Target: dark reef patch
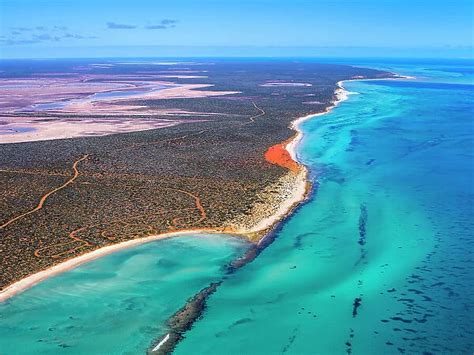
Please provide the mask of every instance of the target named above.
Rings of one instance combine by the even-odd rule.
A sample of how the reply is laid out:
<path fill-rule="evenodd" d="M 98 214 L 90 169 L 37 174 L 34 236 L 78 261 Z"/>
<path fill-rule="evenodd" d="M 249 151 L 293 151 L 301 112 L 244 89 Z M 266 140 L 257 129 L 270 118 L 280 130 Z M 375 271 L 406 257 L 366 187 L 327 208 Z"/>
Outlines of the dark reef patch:
<path fill-rule="evenodd" d="M 368 218 L 368 214 L 366 205 L 361 203 L 360 207 L 359 226 L 359 237 L 358 244 L 362 246 L 364 246 L 366 242 L 366 235 L 367 231 L 366 230 L 366 226 Z"/>
<path fill-rule="evenodd" d="M 354 319 L 357 316 L 358 312 L 358 308 L 361 306 L 362 298 L 358 297 L 354 299 L 353 306 L 352 315 Z"/>
<path fill-rule="evenodd" d="M 298 234 L 295 238 L 293 245 L 294 248 L 301 248 L 303 244 L 302 242 L 306 237 L 313 236 L 317 236 L 318 234 L 314 232 L 310 232 L 308 233 Z"/>
<path fill-rule="evenodd" d="M 192 327 L 192 324 L 201 317 L 205 309 L 206 301 L 211 294 L 214 293 L 221 282 L 215 282 L 217 283 L 212 283 L 207 287 L 202 290 L 188 301 L 185 305 L 170 318 L 167 323 L 170 330 L 169 332 L 161 337 L 152 345 L 148 351 L 149 354 L 171 354 L 179 341 L 183 338 L 183 334 Z M 161 341 L 166 339 L 167 336 L 168 338 L 157 350 L 153 350 L 155 346 L 161 342 Z"/>
<path fill-rule="evenodd" d="M 292 332 L 292 333 L 288 339 L 288 343 L 286 344 L 282 350 L 282 353 L 286 353 L 294 342 L 296 338 L 297 333 L 299 329 L 299 327 L 295 327 Z"/>

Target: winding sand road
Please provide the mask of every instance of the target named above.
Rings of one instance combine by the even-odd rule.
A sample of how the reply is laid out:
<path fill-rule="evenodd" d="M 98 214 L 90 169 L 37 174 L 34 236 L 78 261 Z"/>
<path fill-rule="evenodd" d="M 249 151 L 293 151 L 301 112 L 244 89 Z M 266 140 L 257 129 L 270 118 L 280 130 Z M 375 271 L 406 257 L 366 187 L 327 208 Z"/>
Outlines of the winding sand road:
<path fill-rule="evenodd" d="M 253 106 L 258 110 L 261 112 L 257 115 L 253 116 L 248 119 L 251 121 L 246 123 L 246 124 L 251 123 L 255 123 L 255 119 L 260 117 L 266 114 L 266 112 L 262 109 L 256 105 L 256 103 L 252 101 Z"/>
<path fill-rule="evenodd" d="M 48 192 L 42 196 L 37 206 L 33 209 L 29 211 L 15 217 L 11 219 L 0 225 L 0 230 L 6 227 L 12 223 L 26 216 L 34 213 L 41 209 L 49 196 L 63 189 L 75 181 L 80 174 L 77 168 L 78 164 L 88 158 L 88 153 L 82 157 L 74 162 L 72 167 L 74 172 L 73 176 L 62 185 Z"/>

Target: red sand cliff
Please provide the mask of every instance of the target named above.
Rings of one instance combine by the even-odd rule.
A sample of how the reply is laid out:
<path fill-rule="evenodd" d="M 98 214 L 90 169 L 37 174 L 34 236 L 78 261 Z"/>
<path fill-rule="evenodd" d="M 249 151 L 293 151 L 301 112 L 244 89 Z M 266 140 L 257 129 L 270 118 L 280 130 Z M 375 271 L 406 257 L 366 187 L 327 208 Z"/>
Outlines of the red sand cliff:
<path fill-rule="evenodd" d="M 298 164 L 294 161 L 285 147 L 288 142 L 284 142 L 272 146 L 266 151 L 264 156 L 267 161 L 273 164 L 279 165 L 292 171 L 296 173 L 299 169 Z"/>

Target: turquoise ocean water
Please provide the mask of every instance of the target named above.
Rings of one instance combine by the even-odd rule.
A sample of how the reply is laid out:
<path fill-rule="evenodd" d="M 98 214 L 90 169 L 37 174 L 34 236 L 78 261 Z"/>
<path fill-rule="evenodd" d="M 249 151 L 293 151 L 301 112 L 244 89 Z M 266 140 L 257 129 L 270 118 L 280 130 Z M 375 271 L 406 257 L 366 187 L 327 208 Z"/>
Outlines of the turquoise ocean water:
<path fill-rule="evenodd" d="M 223 236 L 188 236 L 154 242 L 101 258 L 45 281 L 0 305 L 0 355 L 27 354 L 131 354 L 144 353 L 156 335 L 166 333 L 165 323 L 189 298 L 213 281 L 222 277 L 225 272 L 224 266 L 242 254 L 247 247 L 247 243 L 238 238 Z"/>
<path fill-rule="evenodd" d="M 305 136 L 299 154 L 300 159 L 310 167 L 313 180 L 318 181 L 316 190 L 310 201 L 298 210 L 282 227 L 275 242 L 254 261 L 227 280 L 210 299 L 205 317 L 197 323 L 177 349 L 176 354 L 204 353 L 385 354 L 408 353 L 465 354 L 474 351 L 474 279 L 473 275 L 474 221 L 474 125 L 472 67 L 454 67 L 452 63 L 430 65 L 396 63 L 395 71 L 420 77 L 415 81 L 380 81 L 348 82 L 344 86 L 354 94 L 329 114 L 306 122 L 302 126 Z M 370 67 L 394 68 L 386 63 L 368 63 Z"/>
<path fill-rule="evenodd" d="M 307 121 L 301 126 L 305 134 L 298 156 L 310 169 L 315 188 L 310 200 L 296 211 L 277 232 L 275 241 L 252 262 L 228 276 L 209 300 L 206 311 L 176 348 L 176 354 L 396 354 L 401 353 L 466 354 L 474 352 L 474 255 L 474 119 L 473 66 L 464 62 L 401 62 L 371 61 L 360 65 L 389 69 L 419 78 L 411 81 L 368 81 L 346 82 L 345 87 L 353 94 L 329 114 Z M 165 333 L 164 321 L 185 303 L 186 299 L 211 282 L 221 279 L 228 262 L 245 251 L 246 245 L 242 241 L 224 237 L 183 237 L 149 244 L 108 256 L 46 281 L 0 305 L 0 353 L 127 353 L 145 351 L 156 337 Z"/>

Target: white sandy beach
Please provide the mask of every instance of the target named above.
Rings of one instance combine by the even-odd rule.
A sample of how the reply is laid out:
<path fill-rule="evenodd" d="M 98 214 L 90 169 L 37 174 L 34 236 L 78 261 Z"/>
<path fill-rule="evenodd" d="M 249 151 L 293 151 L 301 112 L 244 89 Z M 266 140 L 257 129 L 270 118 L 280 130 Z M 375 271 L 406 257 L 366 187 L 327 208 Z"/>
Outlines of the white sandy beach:
<path fill-rule="evenodd" d="M 331 106 L 327 107 L 325 111 L 320 113 L 312 114 L 298 118 L 292 122 L 290 128 L 297 132 L 296 136 L 286 145 L 286 148 L 290 154 L 293 160 L 298 162 L 297 152 L 296 148 L 301 141 L 303 137 L 303 133 L 299 126 L 302 123 L 312 118 L 324 115 L 328 113 L 335 107 L 340 103 L 348 99 L 350 93 L 344 89 L 343 85 L 343 81 L 339 81 L 336 88 L 335 93 L 336 99 Z"/>

